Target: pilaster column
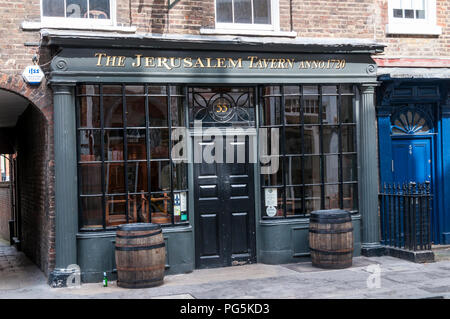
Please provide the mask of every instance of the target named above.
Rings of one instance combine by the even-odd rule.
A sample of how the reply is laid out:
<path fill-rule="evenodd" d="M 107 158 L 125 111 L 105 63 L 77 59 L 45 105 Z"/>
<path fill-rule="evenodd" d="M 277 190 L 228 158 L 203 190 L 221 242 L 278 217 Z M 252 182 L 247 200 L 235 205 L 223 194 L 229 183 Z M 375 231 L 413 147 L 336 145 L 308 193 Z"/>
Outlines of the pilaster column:
<path fill-rule="evenodd" d="M 375 88 L 375 84 L 369 84 L 361 86 L 361 100 L 359 112 L 359 158 L 360 176 L 359 180 L 360 186 L 360 200 L 359 205 L 362 221 L 362 240 L 361 253 L 366 256 L 374 256 L 381 255 L 384 249 L 380 244 L 380 226 L 378 214 L 378 178 L 379 180 L 377 157 L 377 147 L 376 116 L 374 100 Z"/>
<path fill-rule="evenodd" d="M 69 265 L 77 264 L 77 251 L 76 236 L 78 228 L 77 172 L 76 118 L 75 105 L 74 85 L 66 84 L 52 84 L 54 107 L 54 151 L 55 173 L 55 252 L 56 261 L 55 270 L 49 275 L 49 284 L 54 287 L 62 287 L 66 286 L 66 279 L 73 271 Z"/>

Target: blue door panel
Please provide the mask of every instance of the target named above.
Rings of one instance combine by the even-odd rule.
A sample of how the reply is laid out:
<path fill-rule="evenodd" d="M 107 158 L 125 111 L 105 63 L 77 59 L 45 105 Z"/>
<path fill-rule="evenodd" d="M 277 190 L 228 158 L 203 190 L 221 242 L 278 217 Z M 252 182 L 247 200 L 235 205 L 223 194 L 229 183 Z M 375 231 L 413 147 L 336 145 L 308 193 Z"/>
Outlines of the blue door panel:
<path fill-rule="evenodd" d="M 409 139 L 393 139 L 392 143 L 393 163 L 392 167 L 393 179 L 394 183 L 401 183 L 414 181 L 415 182 L 422 183 L 426 181 L 431 181 L 431 153 L 430 140 L 428 139 L 417 140 Z"/>

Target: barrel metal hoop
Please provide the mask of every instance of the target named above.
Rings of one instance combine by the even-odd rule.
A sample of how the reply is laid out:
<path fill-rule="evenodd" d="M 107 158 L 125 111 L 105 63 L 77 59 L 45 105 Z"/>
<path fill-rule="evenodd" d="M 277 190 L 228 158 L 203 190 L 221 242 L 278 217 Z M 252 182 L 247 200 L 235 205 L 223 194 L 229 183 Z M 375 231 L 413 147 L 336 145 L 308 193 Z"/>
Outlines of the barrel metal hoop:
<path fill-rule="evenodd" d="M 140 284 L 151 283 L 158 282 L 163 280 L 163 278 L 152 278 L 154 279 L 142 280 L 132 281 L 120 280 L 120 283 L 133 284 Z"/>
<path fill-rule="evenodd" d="M 310 223 L 312 222 L 322 224 L 340 224 L 344 223 L 351 222 L 351 218 L 310 218 Z"/>
<path fill-rule="evenodd" d="M 141 267 L 117 267 L 117 270 L 120 271 L 130 271 L 134 272 L 139 271 L 146 271 L 161 270 L 165 269 L 165 265 L 155 265 L 157 266 Z"/>
<path fill-rule="evenodd" d="M 349 251 L 327 251 L 316 249 L 310 247 L 310 250 L 316 252 L 321 253 L 325 255 L 343 255 L 348 254 L 353 252 L 353 248 L 348 250 Z"/>
<path fill-rule="evenodd" d="M 157 231 L 158 232 L 142 235 L 124 235 L 116 234 L 116 237 L 121 238 L 128 239 L 141 238 L 150 237 L 158 235 L 162 233 L 162 231 L 161 229 Z"/>
<path fill-rule="evenodd" d="M 147 246 L 137 246 L 133 247 L 121 246 L 116 246 L 115 249 L 119 251 L 130 251 L 147 250 L 154 249 L 158 248 L 165 247 L 165 243 L 164 242 L 159 244 Z"/>
<path fill-rule="evenodd" d="M 353 231 L 353 227 L 351 228 L 350 228 L 339 230 L 323 230 L 309 229 L 310 234 L 311 233 L 324 234 L 335 234 L 348 233 Z"/>

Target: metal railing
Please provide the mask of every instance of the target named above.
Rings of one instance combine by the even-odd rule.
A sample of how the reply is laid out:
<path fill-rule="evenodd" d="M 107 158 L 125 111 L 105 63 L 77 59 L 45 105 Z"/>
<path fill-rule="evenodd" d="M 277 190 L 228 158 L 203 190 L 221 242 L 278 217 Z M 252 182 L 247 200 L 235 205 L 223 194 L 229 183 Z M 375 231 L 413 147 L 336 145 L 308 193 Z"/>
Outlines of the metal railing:
<path fill-rule="evenodd" d="M 408 184 L 384 184 L 379 199 L 382 244 L 393 247 L 416 251 L 417 250 L 431 250 L 431 224 L 432 196 L 430 186 L 430 182 L 420 183 L 411 182 Z"/>

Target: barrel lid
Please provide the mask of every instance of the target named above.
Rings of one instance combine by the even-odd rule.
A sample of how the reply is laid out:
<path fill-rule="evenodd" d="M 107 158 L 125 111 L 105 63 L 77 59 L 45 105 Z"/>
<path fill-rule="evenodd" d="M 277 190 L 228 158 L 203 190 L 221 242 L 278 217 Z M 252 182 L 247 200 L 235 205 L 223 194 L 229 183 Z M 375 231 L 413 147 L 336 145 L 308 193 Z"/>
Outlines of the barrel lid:
<path fill-rule="evenodd" d="M 129 224 L 123 224 L 118 226 L 118 230 L 121 231 L 137 231 L 154 230 L 159 229 L 162 227 L 158 224 L 148 223 L 131 223 Z"/>
<path fill-rule="evenodd" d="M 312 218 L 329 219 L 327 218 L 333 219 L 337 218 L 350 217 L 350 213 L 347 211 L 339 209 L 332 209 L 328 210 L 319 210 L 313 211 L 310 213 L 310 217 Z"/>

